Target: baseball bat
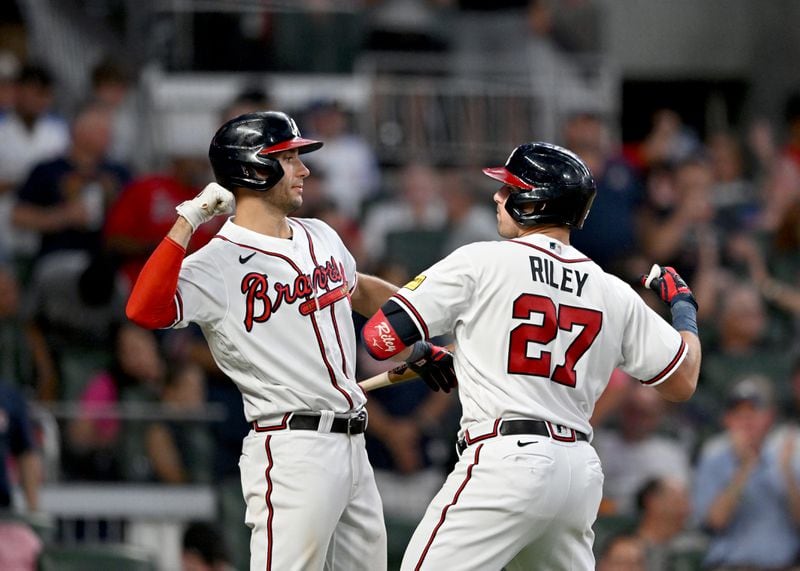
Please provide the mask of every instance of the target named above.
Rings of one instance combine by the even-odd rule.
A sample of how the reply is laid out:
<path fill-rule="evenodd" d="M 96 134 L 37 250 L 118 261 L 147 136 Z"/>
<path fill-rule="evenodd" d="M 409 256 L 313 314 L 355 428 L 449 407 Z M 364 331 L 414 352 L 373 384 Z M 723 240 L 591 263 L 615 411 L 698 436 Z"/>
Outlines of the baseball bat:
<path fill-rule="evenodd" d="M 367 392 L 372 390 L 418 378 L 416 374 L 404 363 L 391 369 L 359 382 L 359 384 L 364 391 Z"/>
<path fill-rule="evenodd" d="M 419 377 L 404 363 L 403 363 L 387 371 L 378 374 L 359 382 L 359 386 L 366 392 L 387 386 L 405 382 Z M 447 350 L 452 352 L 454 349 L 454 344 L 450 344 L 445 347 Z"/>

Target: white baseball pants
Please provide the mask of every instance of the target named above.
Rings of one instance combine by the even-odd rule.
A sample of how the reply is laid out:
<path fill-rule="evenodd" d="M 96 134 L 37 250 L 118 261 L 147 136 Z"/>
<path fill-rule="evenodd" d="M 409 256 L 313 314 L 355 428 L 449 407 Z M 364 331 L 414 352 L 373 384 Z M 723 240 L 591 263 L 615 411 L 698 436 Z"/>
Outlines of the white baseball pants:
<path fill-rule="evenodd" d="M 601 465 L 594 448 L 587 442 L 562 443 L 540 435 L 509 435 L 496 437 L 468 446 L 440 491 L 433 499 L 407 547 L 401 567 L 402 571 L 440 571 L 448 569 L 463 571 L 490 571 L 505 568 L 509 571 L 588 571 L 596 569 L 592 549 L 594 534 L 592 529 L 602 496 L 603 476 Z"/>
<path fill-rule="evenodd" d="M 300 430 L 283 430 L 269 433 L 251 431 L 244 440 L 240 466 L 243 492 L 247 506 L 246 523 L 251 529 L 251 571 L 385 571 L 387 567 L 387 542 L 381 502 L 366 452 L 363 436 Z"/>

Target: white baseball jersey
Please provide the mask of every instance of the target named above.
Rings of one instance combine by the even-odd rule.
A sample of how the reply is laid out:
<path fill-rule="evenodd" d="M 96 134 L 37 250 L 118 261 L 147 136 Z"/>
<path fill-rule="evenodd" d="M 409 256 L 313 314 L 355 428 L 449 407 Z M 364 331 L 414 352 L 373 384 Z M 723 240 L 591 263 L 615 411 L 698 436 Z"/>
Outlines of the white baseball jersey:
<path fill-rule="evenodd" d="M 207 245 L 184 260 L 180 274 L 176 299 L 178 314 L 177 328 L 192 322 L 199 323 L 219 368 L 236 383 L 243 395 L 245 415 L 248 422 L 294 411 L 329 411 L 345 413 L 362 408 L 366 400 L 355 379 L 356 342 L 349 298 L 356 281 L 355 261 L 338 236 L 329 226 L 318 220 L 289 218 L 293 239 L 278 239 L 251 231 L 228 221 Z"/>
<path fill-rule="evenodd" d="M 246 508 L 245 523 L 251 528 L 250 563 L 251 570 L 380 571 L 386 569 L 386 537 L 381 504 L 362 436 L 328 432 L 322 419 L 318 430 L 290 430 L 290 412 L 310 411 L 324 413 L 328 422 L 336 415 L 349 416 L 364 406 L 366 397 L 355 381 L 356 343 L 349 296 L 356 284 L 356 264 L 336 233 L 322 221 L 310 219 L 288 219 L 294 236 L 289 240 L 270 237 L 239 227 L 230 219 L 207 245 L 184 260 L 178 280 L 176 328 L 195 321 L 201 327 L 219 368 L 235 382 L 243 394 L 245 417 L 259 425 L 244 440 L 239 466 Z"/>
<path fill-rule="evenodd" d="M 541 234 L 532 234 L 518 239 L 470 244 L 457 250 L 398 291 L 393 299 L 406 309 L 425 338 L 452 332 L 456 340 L 455 366 L 463 409 L 462 430 L 475 423 L 502 418 L 532 418 L 545 420 L 591 434 L 589 421 L 595 402 L 605 388 L 614 368 L 618 367 L 644 383 L 656 386 L 681 364 L 687 350 L 678 332 L 646 305 L 628 284 L 605 272 L 576 249 Z"/>
<path fill-rule="evenodd" d="M 651 385 L 661 382 L 678 367 L 687 350 L 679 334 L 653 311 L 624 282 L 608 274 L 574 248 L 539 233 L 512 240 L 476 243 L 460 248 L 409 283 L 392 298 L 409 312 L 424 338 L 452 332 L 457 346 L 454 362 L 463 412 L 460 436 L 469 444 L 426 512 L 407 547 L 401 569 L 407 571 L 450 569 L 482 571 L 491 569 L 561 571 L 594 570 L 592 526 L 602 497 L 603 477 L 601 464 L 594 448 L 573 433 L 572 429 L 591 436 L 590 415 L 615 366 Z M 548 433 L 504 434 L 504 421 L 524 419 L 550 422 Z"/>

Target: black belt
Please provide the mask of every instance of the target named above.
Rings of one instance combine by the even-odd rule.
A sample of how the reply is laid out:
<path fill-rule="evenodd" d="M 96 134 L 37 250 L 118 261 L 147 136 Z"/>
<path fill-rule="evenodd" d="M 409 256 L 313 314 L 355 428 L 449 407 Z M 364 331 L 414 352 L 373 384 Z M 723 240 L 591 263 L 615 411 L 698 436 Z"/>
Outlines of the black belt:
<path fill-rule="evenodd" d="M 560 425 L 550 425 L 546 421 L 538 420 L 519 419 L 501 421 L 498 432 L 490 435 L 476 437 L 468 443 L 466 438 L 462 438 L 457 441 L 456 446 L 460 456 L 468 446 L 482 439 L 499 435 L 515 435 L 532 434 L 550 437 L 557 441 L 568 442 L 573 442 L 577 440 L 589 442 L 589 438 L 586 434 Z"/>
<path fill-rule="evenodd" d="M 361 434 L 365 432 L 368 421 L 366 412 L 362 411 L 355 416 L 347 417 L 335 417 L 328 432 L 335 433 L 341 433 L 351 435 Z M 265 430 L 272 430 L 280 428 L 288 428 L 292 430 L 318 430 L 322 417 L 320 414 L 308 413 L 293 413 L 286 426 L 268 428 Z M 265 428 L 258 425 L 258 422 L 253 422 L 253 428 L 257 431 L 264 432 Z"/>

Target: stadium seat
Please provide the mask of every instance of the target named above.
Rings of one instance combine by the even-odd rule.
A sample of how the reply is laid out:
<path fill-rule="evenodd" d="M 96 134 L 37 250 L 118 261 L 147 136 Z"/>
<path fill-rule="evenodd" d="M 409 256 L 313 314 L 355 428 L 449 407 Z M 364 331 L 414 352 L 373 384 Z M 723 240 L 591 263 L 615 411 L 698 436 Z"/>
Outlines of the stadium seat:
<path fill-rule="evenodd" d="M 156 564 L 152 556 L 142 549 L 126 545 L 98 545 L 94 546 L 76 546 L 72 547 L 46 546 L 39 557 L 38 571 L 103 571 L 107 570 L 122 571 L 157 571 Z"/>
<path fill-rule="evenodd" d="M 673 553 L 670 557 L 668 567 L 671 571 L 701 571 L 703 568 L 703 563 L 706 553 L 706 549 L 694 549 Z"/>
<path fill-rule="evenodd" d="M 609 539 L 619 534 L 630 532 L 635 528 L 636 522 L 635 518 L 622 515 L 606 515 L 598 517 L 593 527 L 595 533 L 594 550 L 596 555 L 602 552 Z"/>

